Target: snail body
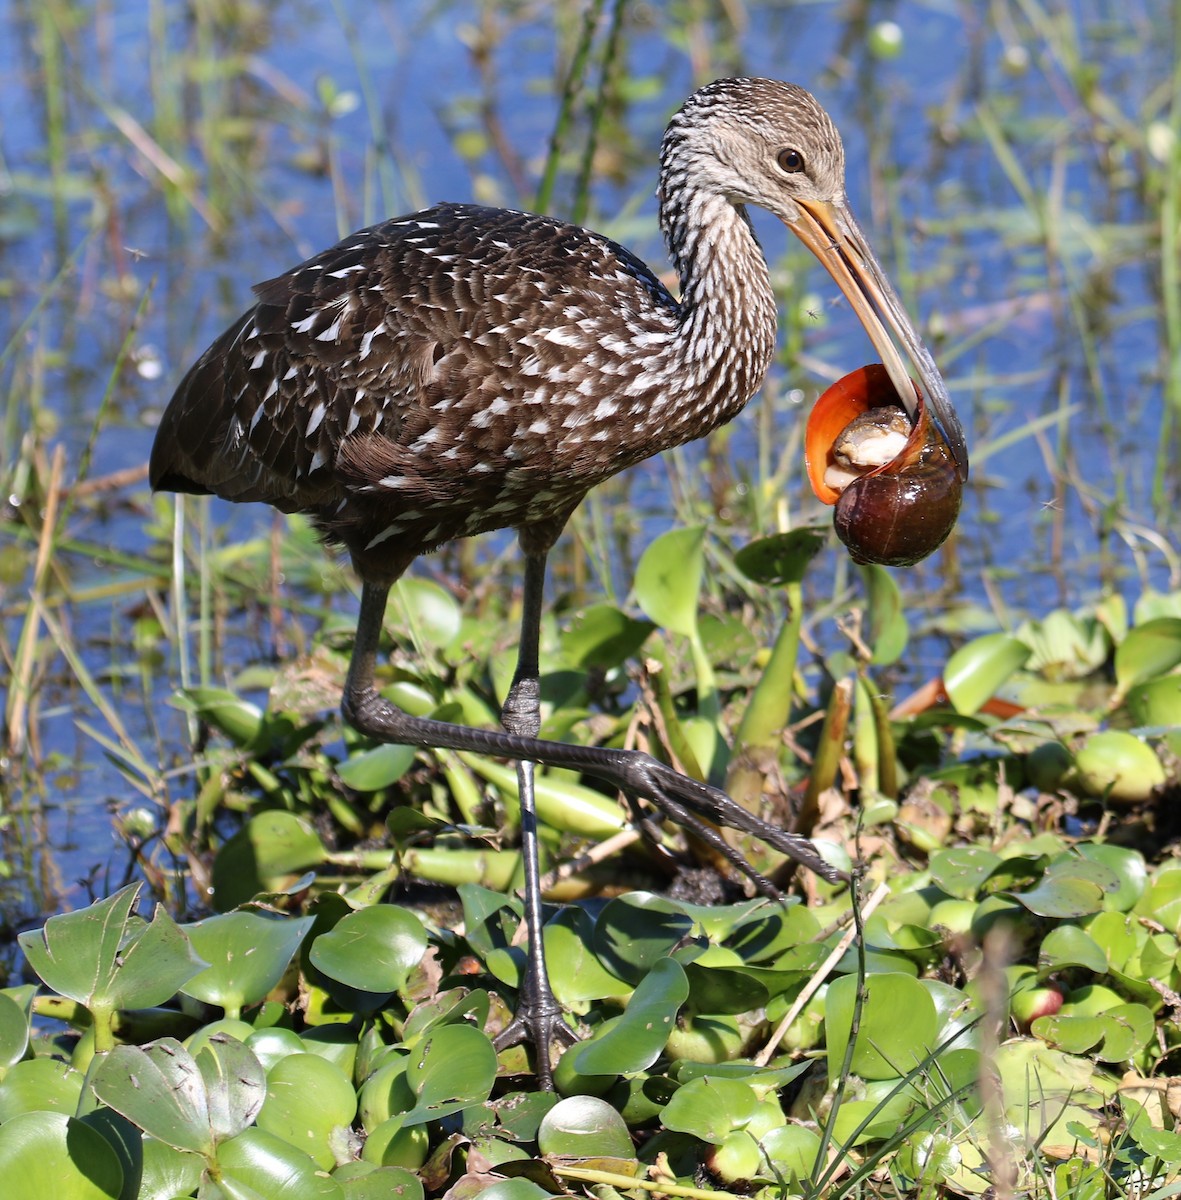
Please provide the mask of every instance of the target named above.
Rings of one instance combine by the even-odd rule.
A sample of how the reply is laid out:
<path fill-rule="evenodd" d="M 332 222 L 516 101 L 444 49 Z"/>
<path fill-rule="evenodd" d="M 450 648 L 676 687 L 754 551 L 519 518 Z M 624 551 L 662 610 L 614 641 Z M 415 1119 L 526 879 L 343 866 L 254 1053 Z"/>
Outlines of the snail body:
<path fill-rule="evenodd" d="M 870 364 L 844 376 L 822 394 L 810 416 L 805 437 L 807 469 L 814 492 L 822 502 L 835 506 L 834 527 L 855 561 L 894 566 L 913 565 L 929 555 L 947 538 L 959 514 L 964 474 L 939 424 L 932 419 L 922 393 L 917 388 L 913 415 L 906 411 L 883 365 Z"/>

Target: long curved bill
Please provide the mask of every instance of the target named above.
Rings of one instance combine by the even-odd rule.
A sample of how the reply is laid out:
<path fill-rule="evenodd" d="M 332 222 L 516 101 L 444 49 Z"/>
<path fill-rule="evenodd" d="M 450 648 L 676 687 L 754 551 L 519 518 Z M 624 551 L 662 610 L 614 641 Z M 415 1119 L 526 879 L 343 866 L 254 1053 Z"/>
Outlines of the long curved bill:
<path fill-rule="evenodd" d="M 830 273 L 857 315 L 886 368 L 903 404 L 914 415 L 915 401 L 909 363 L 914 369 L 931 414 L 953 454 L 961 479 L 967 479 L 969 462 L 962 426 L 950 402 L 942 376 L 851 212 L 845 206 L 826 201 L 796 201 L 801 216 L 787 224 Z"/>

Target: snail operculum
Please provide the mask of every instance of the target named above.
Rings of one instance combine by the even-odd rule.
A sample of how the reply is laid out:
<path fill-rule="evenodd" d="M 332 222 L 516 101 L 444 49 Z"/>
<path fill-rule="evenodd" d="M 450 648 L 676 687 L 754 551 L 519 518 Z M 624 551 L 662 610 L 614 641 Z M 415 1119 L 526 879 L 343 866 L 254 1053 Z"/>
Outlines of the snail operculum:
<path fill-rule="evenodd" d="M 822 395 L 810 416 L 805 441 L 808 474 L 814 491 L 823 502 L 835 505 L 834 526 L 856 561 L 909 566 L 930 554 L 949 534 L 959 512 L 963 481 L 950 448 L 916 388 L 917 399 L 913 416 L 901 405 L 884 366 L 871 364 L 842 378 Z"/>

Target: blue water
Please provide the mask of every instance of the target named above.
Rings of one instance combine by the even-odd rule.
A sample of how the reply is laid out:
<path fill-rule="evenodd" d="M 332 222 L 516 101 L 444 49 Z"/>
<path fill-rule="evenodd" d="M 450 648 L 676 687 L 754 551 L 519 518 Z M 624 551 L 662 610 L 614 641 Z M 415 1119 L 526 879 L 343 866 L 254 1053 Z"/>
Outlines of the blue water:
<path fill-rule="evenodd" d="M 1065 72 L 1034 39 L 1025 70 L 1013 74 L 1014 31 L 977 28 L 977 7 L 946 3 L 870 4 L 871 22 L 892 18 L 903 32 L 901 53 L 877 60 L 836 3 L 748 4 L 745 31 L 681 43 L 670 37 L 662 5 L 644 8 L 653 28 L 626 34 L 629 73 L 643 87 L 624 115 L 626 177 L 596 182 L 592 223 L 664 267 L 654 216 L 655 153 L 667 115 L 701 78 L 741 71 L 792 79 L 816 91 L 846 137 L 850 200 L 917 316 L 932 322 L 935 347 L 976 453 L 954 567 L 944 554 L 899 579 L 919 607 L 936 588 L 999 619 L 1092 599 L 1110 579 L 1133 600 L 1145 585 L 1174 586 L 1170 560 L 1146 534 L 1163 523 L 1152 507 L 1152 451 L 1160 424 L 1159 335 L 1150 271 L 1135 229 L 1148 218 L 1137 200 L 1137 162 L 1118 162 L 1128 186 L 1104 187 L 1105 165 L 1085 143 L 1089 123 Z M 544 12 L 532 24 L 473 4 L 410 0 L 394 3 L 278 4 L 259 12 L 251 65 L 232 92 L 233 113 L 266 130 L 249 175 L 219 175 L 216 152 L 199 143 L 170 144 L 153 85 L 147 6 L 76 7 L 82 18 L 66 39 L 67 177 L 58 206 L 51 198 L 45 91 L 32 71 L 27 7 L 0 0 L 0 344 L 6 344 L 71 254 L 76 265 L 0 367 L 15 418 L 0 426 L 0 464 L 12 463 L 26 413 L 18 396 L 37 363 L 56 425 L 44 440 L 63 443 L 76 471 L 109 388 L 102 424 L 91 449 L 91 476 L 143 464 L 160 411 L 187 365 L 249 301 L 249 288 L 362 224 L 443 198 L 527 205 L 494 155 L 464 161 L 450 134 L 478 127 L 471 112 L 487 94 L 529 189 L 534 186 L 554 122 L 555 30 Z M 40 742 L 71 767 L 54 777 L 47 829 L 61 883 L 27 880 L 33 904 L 75 902 L 86 893 L 75 881 L 113 863 L 106 805 L 130 804 L 136 796 L 75 721 L 103 724 L 83 694 L 47 687 Z M 1104 88 L 1133 122 L 1169 69 L 1166 2 L 1158 0 L 1118 17 L 1096 2 L 1055 7 L 1109 28 L 1089 45 L 1136 52 L 1096 56 Z M 976 105 L 1020 111 L 1034 133 L 1010 149 L 1037 194 L 1061 197 L 1053 226 L 1067 252 L 1068 280 L 1046 265 L 1012 181 L 979 131 Z M 826 320 L 807 343 L 805 364 L 838 373 L 870 358 L 870 346 L 818 267 L 792 287 L 816 293 Z M 133 738 L 166 761 L 185 743 L 185 725 L 165 704 L 178 676 L 170 661 L 142 699 L 134 679 L 114 693 Z M 93 670 L 103 672 L 142 592 L 63 608 Z M 97 544 L 142 552 L 150 505 L 142 483 L 114 497 L 102 521 L 73 521 L 72 532 Z M 128 129 L 192 173 L 197 194 L 225 194 L 231 224 L 215 232 L 180 198 L 164 203 L 156 161 L 128 147 Z M 990 443 L 1063 402 L 1076 406 L 1065 445 L 1054 428 L 988 457 Z M 1099 360 L 1093 375 L 1083 360 L 1063 284 L 1094 298 Z M 633 492 L 655 532 L 669 521 L 667 465 L 649 464 Z M 1061 452 L 1072 477 L 1061 501 L 1061 571 L 1047 571 L 1058 513 L 1052 470 Z M 270 531 L 270 513 L 254 508 L 216 510 L 235 534 Z M 156 7 L 174 55 L 195 37 L 178 5 Z M 503 31 L 482 75 L 468 45 L 483 19 Z M 315 110 L 323 80 L 360 102 L 332 120 Z M 72 559 L 74 591 L 110 579 L 111 566 Z M 781 266 L 790 236 L 760 217 L 757 224 L 773 265 Z M 756 423 L 741 419 L 732 448 L 738 462 L 758 456 Z M 147 290 L 151 293 L 131 339 L 134 364 L 110 380 L 119 349 Z M 944 642 L 918 643 L 912 678 L 936 669 Z M 771 384 L 815 393 L 822 379 L 799 368 Z M 378 155 L 364 88 L 369 86 L 389 145 Z M 306 157 L 326 150 L 337 180 L 306 170 Z M 231 643 L 246 661 L 262 647 L 248 630 Z M 790 498 L 794 519 L 811 516 L 801 493 Z M 569 199 L 569 175 L 551 207 L 561 215 Z M 200 104 L 202 82 L 189 81 L 184 102 Z M 1127 255 L 1102 250 L 1123 236 Z M 297 94 L 312 106 L 293 117 Z M 20 623 L 5 621 L 10 645 Z"/>

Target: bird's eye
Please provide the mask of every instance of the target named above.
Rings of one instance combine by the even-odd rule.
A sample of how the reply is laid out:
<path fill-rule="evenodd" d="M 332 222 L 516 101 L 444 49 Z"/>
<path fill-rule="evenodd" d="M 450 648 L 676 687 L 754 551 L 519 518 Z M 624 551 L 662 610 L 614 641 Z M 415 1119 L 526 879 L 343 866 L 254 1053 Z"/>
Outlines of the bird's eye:
<path fill-rule="evenodd" d="M 788 148 L 780 151 L 777 156 L 778 167 L 786 173 L 801 173 L 805 168 L 804 158 L 798 150 Z"/>

